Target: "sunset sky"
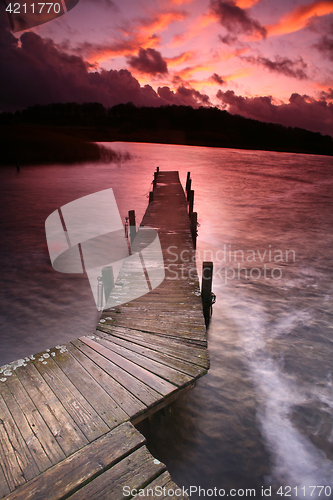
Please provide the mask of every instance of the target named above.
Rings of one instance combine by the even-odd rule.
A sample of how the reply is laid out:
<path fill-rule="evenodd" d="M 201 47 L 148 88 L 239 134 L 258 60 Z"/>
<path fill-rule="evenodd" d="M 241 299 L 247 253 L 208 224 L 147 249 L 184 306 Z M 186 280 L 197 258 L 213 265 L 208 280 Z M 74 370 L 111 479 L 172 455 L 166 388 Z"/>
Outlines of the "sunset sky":
<path fill-rule="evenodd" d="M 130 101 L 137 105 L 149 105 L 182 104 L 194 106 L 215 106 L 251 118 L 305 128 L 333 136 L 333 0 L 310 1 L 306 0 L 159 0 L 80 0 L 79 4 L 64 16 L 29 31 L 12 34 L 3 6 L 1 12 L 0 55 L 0 110 L 13 110 L 37 103 L 77 101 L 98 101 L 107 106 Z"/>

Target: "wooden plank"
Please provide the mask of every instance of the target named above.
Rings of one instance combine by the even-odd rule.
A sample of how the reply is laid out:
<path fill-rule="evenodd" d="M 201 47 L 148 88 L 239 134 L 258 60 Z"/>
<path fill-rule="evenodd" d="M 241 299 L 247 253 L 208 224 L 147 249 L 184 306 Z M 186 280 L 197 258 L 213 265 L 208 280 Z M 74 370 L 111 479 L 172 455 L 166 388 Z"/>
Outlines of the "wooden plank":
<path fill-rule="evenodd" d="M 38 469 L 28 448 L 21 435 L 19 430 L 12 417 L 2 397 L 0 397 L 0 439 L 1 445 L 0 449 L 1 459 L 1 463 L 6 480 L 11 491 L 34 477 L 39 473 Z"/>
<path fill-rule="evenodd" d="M 61 403 L 88 441 L 92 441 L 109 431 L 109 428 L 93 408 L 71 382 L 68 378 L 51 357 L 44 361 L 39 361 L 37 354 L 34 364 L 37 369 L 57 397 Z"/>
<path fill-rule="evenodd" d="M 143 383 L 132 375 L 116 365 L 87 345 L 83 347 L 82 344 L 86 344 L 81 341 L 81 345 L 76 341 L 71 342 L 76 346 L 87 356 L 92 360 L 120 384 L 125 387 L 128 392 L 133 394 L 138 399 L 147 406 L 155 404 L 157 400 L 163 399 L 161 395 Z"/>
<path fill-rule="evenodd" d="M 66 456 L 71 454 L 89 442 L 76 424 L 43 378 L 32 364 L 28 364 L 27 366 L 18 368 L 16 372 L 25 389 L 39 411 Z"/>
<path fill-rule="evenodd" d="M 33 432 L 41 444 L 41 445 L 52 465 L 65 457 L 65 455 L 49 428 L 44 421 L 37 408 L 29 396 L 18 378 L 14 374 L 7 379 L 6 383 L 0 385 L 0 390 L 7 404 L 7 394 L 9 399 L 8 391 L 9 391 L 19 406 Z M 7 393 L 4 388 L 4 387 L 6 387 Z"/>
<path fill-rule="evenodd" d="M 208 354 L 207 349 L 195 346 L 190 346 L 187 344 L 175 339 L 172 340 L 164 338 L 160 336 L 138 330 L 134 330 L 126 328 L 116 327 L 108 329 L 99 327 L 97 331 L 97 336 L 101 330 L 101 332 L 109 333 L 120 338 L 126 339 L 144 346 L 150 347 L 152 349 L 157 349 L 178 359 L 188 361 L 189 363 L 196 364 L 203 367 L 208 367 L 207 364 Z"/>
<path fill-rule="evenodd" d="M 146 320 L 140 319 L 142 320 L 135 320 L 135 325 L 136 329 L 158 334 L 164 334 L 169 337 L 184 338 L 193 341 L 203 342 L 206 343 L 206 340 L 202 333 L 197 331 L 195 327 L 193 327 L 193 331 L 183 330 L 172 323 L 166 323 Z M 123 326 L 127 327 L 131 323 L 127 318 L 117 317 L 114 323 L 117 326 Z"/>
<path fill-rule="evenodd" d="M 89 403 L 108 426 L 111 429 L 128 419 L 128 416 L 121 408 L 95 380 L 69 352 L 65 352 L 63 353 L 58 353 L 54 359 L 61 369 L 76 388 Z"/>
<path fill-rule="evenodd" d="M 169 366 L 192 377 L 196 378 L 202 375 L 205 370 L 196 365 L 194 365 L 183 360 L 175 358 L 165 353 L 147 346 L 148 345 L 143 346 L 138 343 L 131 341 L 126 340 L 113 335 L 107 334 L 103 332 L 99 332 L 99 336 L 111 341 L 111 342 L 143 355 L 150 359 L 157 361 L 167 366 Z"/>
<path fill-rule="evenodd" d="M 182 494 L 182 488 L 178 487 L 171 479 L 170 474 L 166 471 L 146 486 L 143 490 L 138 492 L 132 499 L 139 500 L 142 498 L 156 499 L 163 500 L 167 499 L 170 500 L 188 500 L 188 496 Z M 177 493 L 172 495 L 172 491 Z"/>
<path fill-rule="evenodd" d="M 138 490 L 150 482 L 157 476 L 161 474 L 165 469 L 165 465 L 155 459 L 149 452 L 144 445 L 110 469 L 105 472 L 83 488 L 70 497 L 70 500 L 84 500 L 88 499 L 101 500 L 123 500 L 127 491 Z"/>
<path fill-rule="evenodd" d="M 33 427 L 30 426 L 28 421 L 17 401 L 10 392 L 7 386 L 4 382 L 0 387 L 0 391 L 5 403 L 11 414 L 17 426 L 21 433 L 24 440 L 38 468 L 38 472 L 42 472 L 52 466 L 52 462 L 46 453 L 34 431 Z"/>
<path fill-rule="evenodd" d="M 9 495 L 5 500 L 58 500 L 66 498 L 83 485 L 90 481 L 104 471 L 118 462 L 131 453 L 144 443 L 144 438 L 130 423 L 124 423 L 82 449 L 72 455 Z M 87 499 L 95 500 L 94 495 Z"/>
<path fill-rule="evenodd" d="M 105 392 L 109 394 L 124 411 L 129 417 L 133 417 L 143 412 L 147 407 L 137 398 L 133 394 L 129 392 L 117 381 L 93 361 L 93 357 L 91 359 L 83 353 L 86 350 L 90 349 L 86 345 L 79 341 L 75 341 L 75 345 L 68 345 L 68 349 L 75 358 L 87 371 L 105 391 Z M 90 351 L 94 356 L 94 351 Z"/>
<path fill-rule="evenodd" d="M 114 363 L 119 367 L 131 374 L 148 386 L 164 396 L 177 389 L 175 386 L 146 370 L 134 363 L 126 359 L 97 342 L 86 337 L 82 337 L 79 339 Z"/>
<path fill-rule="evenodd" d="M 2 468 L 1 463 L 0 464 L 0 499 L 1 499 L 5 496 L 10 493 L 10 490 L 6 479 Z M 0 444 L 0 451 L 1 449 L 1 442 Z M 0 452 L 1 454 L 1 450 Z"/>
<path fill-rule="evenodd" d="M 144 350 L 144 355 L 133 350 L 131 350 L 126 347 L 113 342 L 111 338 L 107 339 L 103 337 L 96 341 L 105 346 L 121 356 L 133 362 L 164 379 L 179 387 L 187 384 L 192 381 L 192 377 L 189 376 L 173 368 L 169 365 L 163 364 L 153 359 L 146 356 L 148 350 Z"/>

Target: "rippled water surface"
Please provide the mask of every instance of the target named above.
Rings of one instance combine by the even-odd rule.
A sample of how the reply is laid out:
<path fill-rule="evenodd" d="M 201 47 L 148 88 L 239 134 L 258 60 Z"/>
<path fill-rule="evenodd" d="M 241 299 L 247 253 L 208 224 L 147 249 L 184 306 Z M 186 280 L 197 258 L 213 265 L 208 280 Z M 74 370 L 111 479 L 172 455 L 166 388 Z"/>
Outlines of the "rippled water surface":
<path fill-rule="evenodd" d="M 45 239 L 44 223 L 47 216 L 61 206 L 81 196 L 112 187 L 123 221 L 129 209 L 136 209 L 137 221 L 142 219 L 147 203 L 147 195 L 156 165 L 162 170 L 179 170 L 184 185 L 187 171 L 191 171 L 199 222 L 198 255 L 199 271 L 202 260 L 214 260 L 213 289 L 218 298 L 208 333 L 211 369 L 186 396 L 176 401 L 164 415 L 158 415 L 144 429 L 151 451 L 166 464 L 174 479 L 180 486 L 220 490 L 237 498 L 246 496 L 246 489 L 255 489 L 256 498 L 262 498 L 262 486 L 272 498 L 285 498 L 277 493 L 294 498 L 332 498 L 333 484 L 333 307 L 332 303 L 333 289 L 333 166 L 331 157 L 165 145 L 112 143 L 113 149 L 131 153 L 131 161 L 107 165 L 23 167 L 18 175 L 12 167 L 1 171 L 1 301 L 0 365 L 91 332 L 96 323 L 97 313 L 88 282 L 83 276 L 56 273 L 50 265 Z M 202 498 L 197 491 L 190 498 Z"/>

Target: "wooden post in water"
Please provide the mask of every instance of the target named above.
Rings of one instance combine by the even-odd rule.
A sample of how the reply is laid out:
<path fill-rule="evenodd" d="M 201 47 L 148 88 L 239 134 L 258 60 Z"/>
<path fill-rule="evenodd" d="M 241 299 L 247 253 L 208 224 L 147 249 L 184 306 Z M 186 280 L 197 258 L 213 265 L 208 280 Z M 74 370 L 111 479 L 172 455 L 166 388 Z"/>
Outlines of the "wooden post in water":
<path fill-rule="evenodd" d="M 134 210 L 130 210 L 128 213 L 129 219 L 130 239 L 131 244 L 132 243 L 136 235 L 136 225 L 135 216 L 135 212 Z"/>
<path fill-rule="evenodd" d="M 156 187 L 157 179 L 158 172 L 154 172 L 153 188 L 153 191 Z"/>
<path fill-rule="evenodd" d="M 102 280 L 104 292 L 105 304 L 109 298 L 111 292 L 114 287 L 114 282 L 113 267 L 111 266 L 104 266 L 102 269 Z"/>
<path fill-rule="evenodd" d="M 211 315 L 212 303 L 212 288 L 213 266 L 213 262 L 203 262 L 202 275 L 202 284 L 201 293 L 203 308 L 203 312 L 205 320 L 206 326 L 208 326 Z"/>
<path fill-rule="evenodd" d="M 190 218 L 192 213 L 193 213 L 194 197 L 194 190 L 190 190 L 189 195 L 189 214 Z"/>
<path fill-rule="evenodd" d="M 195 249 L 196 249 L 197 231 L 197 212 L 192 212 L 190 215 L 190 219 L 191 231 L 194 248 Z"/>
<path fill-rule="evenodd" d="M 190 194 L 191 190 L 191 183 L 192 181 L 193 180 L 189 179 L 187 185 L 187 201 L 189 201 Z"/>
<path fill-rule="evenodd" d="M 159 171 L 159 166 L 157 166 L 156 168 L 156 172 L 158 175 Z"/>
<path fill-rule="evenodd" d="M 188 192 L 189 186 L 190 176 L 190 172 L 187 173 L 186 186 L 186 193 Z"/>

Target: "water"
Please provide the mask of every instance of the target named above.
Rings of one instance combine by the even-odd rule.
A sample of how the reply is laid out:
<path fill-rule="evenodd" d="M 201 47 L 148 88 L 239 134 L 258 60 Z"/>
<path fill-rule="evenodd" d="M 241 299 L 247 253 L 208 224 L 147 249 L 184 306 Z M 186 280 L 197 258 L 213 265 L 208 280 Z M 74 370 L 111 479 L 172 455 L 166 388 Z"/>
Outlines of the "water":
<path fill-rule="evenodd" d="M 184 185 L 187 171 L 191 171 L 199 222 L 198 255 L 199 270 L 203 260 L 214 260 L 214 290 L 217 300 L 209 330 L 210 370 L 187 395 L 175 402 L 164 416 L 158 415 L 144 429 L 151 452 L 166 464 L 175 482 L 183 487 L 200 486 L 209 495 L 212 489 L 239 498 L 255 493 L 255 498 L 333 498 L 333 399 L 332 395 L 333 313 L 333 228 L 333 167 L 331 158 L 309 155 L 190 147 L 182 146 L 115 143 L 113 147 L 119 151 L 129 151 L 133 158 L 127 163 L 106 165 L 26 167 L 17 175 L 15 169 L 4 169 L 0 172 L 2 191 L 0 223 L 2 231 L 1 262 L 2 279 L 1 296 L 2 316 L 0 365 L 89 332 L 94 328 L 98 317 L 88 282 L 80 275 L 63 275 L 52 270 L 48 257 L 44 233 L 44 221 L 49 214 L 62 205 L 79 197 L 109 187 L 113 187 L 123 221 L 129 209 L 135 209 L 139 222 L 147 205 L 146 195 L 156 166 L 163 170 L 179 170 Z M 202 498 L 204 493 L 193 492 L 191 498 Z"/>

